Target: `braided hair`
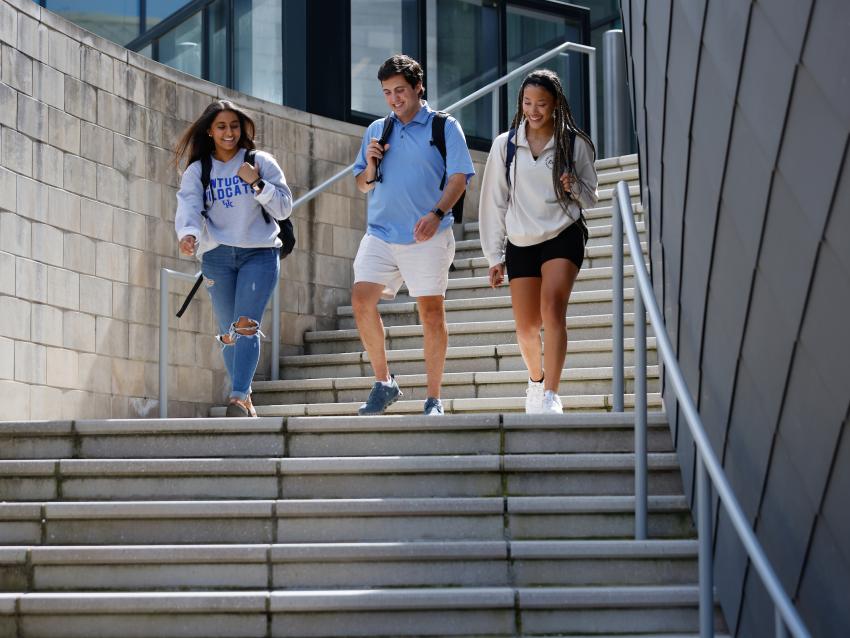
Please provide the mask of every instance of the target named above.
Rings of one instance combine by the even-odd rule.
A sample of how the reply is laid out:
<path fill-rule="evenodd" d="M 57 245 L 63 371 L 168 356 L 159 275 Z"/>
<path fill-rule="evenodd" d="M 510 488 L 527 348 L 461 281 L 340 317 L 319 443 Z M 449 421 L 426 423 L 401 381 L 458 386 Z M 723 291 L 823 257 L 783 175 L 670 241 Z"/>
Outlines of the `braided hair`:
<path fill-rule="evenodd" d="M 566 172 L 570 172 L 570 181 L 583 187 L 576 174 L 575 165 L 569 170 L 573 150 L 570 146 L 570 132 L 573 132 L 587 142 L 592 152 L 592 162 L 596 157 L 596 149 L 589 135 L 580 129 L 576 123 L 559 78 L 555 72 L 547 69 L 537 69 L 527 75 L 520 86 L 516 111 L 510 127 L 516 131 L 523 122 L 523 94 L 526 87 L 530 85 L 541 87 L 551 94 L 555 101 L 555 108 L 553 113 L 554 125 L 555 150 L 552 174 L 553 185 L 557 200 L 565 213 L 571 200 L 569 193 L 565 191 L 560 181 L 560 176 Z"/>

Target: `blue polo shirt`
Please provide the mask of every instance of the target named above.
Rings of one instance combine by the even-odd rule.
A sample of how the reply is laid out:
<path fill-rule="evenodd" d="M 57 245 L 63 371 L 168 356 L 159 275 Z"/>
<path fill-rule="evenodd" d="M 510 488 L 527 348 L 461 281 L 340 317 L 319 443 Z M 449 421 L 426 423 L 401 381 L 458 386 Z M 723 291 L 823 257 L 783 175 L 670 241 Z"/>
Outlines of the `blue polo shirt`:
<path fill-rule="evenodd" d="M 373 235 L 389 243 L 400 244 L 414 243 L 413 229 L 418 220 L 436 206 L 442 195 L 440 184 L 445 170 L 446 177 L 459 173 L 466 174 L 467 184 L 475 172 L 461 127 L 453 117 L 448 117 L 445 128 L 446 154 L 445 166 L 439 151 L 431 142 L 432 121 L 435 112 L 425 103 L 411 121 L 405 125 L 393 113 L 394 127 L 387 142 L 390 146 L 381 163 L 382 182 L 376 183 L 368 198 L 367 217 L 367 234 Z M 353 171 L 355 177 L 366 169 L 367 163 L 365 156 L 366 149 L 372 138 L 381 139 L 384 119 L 372 123 L 365 132 Z M 450 227 L 453 222 L 453 215 L 445 215 L 439 230 Z"/>

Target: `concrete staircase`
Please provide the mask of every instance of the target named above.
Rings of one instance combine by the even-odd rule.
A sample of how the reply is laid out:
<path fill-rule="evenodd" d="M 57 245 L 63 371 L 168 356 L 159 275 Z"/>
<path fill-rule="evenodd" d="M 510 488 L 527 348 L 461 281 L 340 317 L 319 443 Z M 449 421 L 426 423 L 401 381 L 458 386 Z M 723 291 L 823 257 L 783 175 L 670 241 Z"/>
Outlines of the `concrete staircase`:
<path fill-rule="evenodd" d="M 61 637 L 391 637 L 395 636 L 684 638 L 697 635 L 697 568 L 694 532 L 664 414 L 652 412 L 649 425 L 650 541 L 633 542 L 633 438 L 631 414 L 608 413 L 611 370 L 610 315 L 610 210 L 605 198 L 589 216 L 593 235 L 591 254 L 569 312 L 571 343 L 561 391 L 569 412 L 561 417 L 521 415 L 525 383 L 505 289 L 493 292 L 481 284 L 486 267 L 475 254 L 477 226 L 468 224 L 449 298 L 451 347 L 445 389 L 447 417 L 421 417 L 424 380 L 420 328 L 410 301 L 383 305 L 392 364 L 408 399 L 395 406 L 395 417 L 350 418 L 372 383 L 367 360 L 350 325 L 350 309 L 340 309 L 340 330 L 306 335 L 310 355 L 282 358 L 284 380 L 254 385 L 262 418 L 0 423 L 0 638 Z M 637 179 L 634 157 L 599 162 L 604 188 L 622 177 Z M 659 408 L 658 373 L 652 349 L 650 406 Z"/>

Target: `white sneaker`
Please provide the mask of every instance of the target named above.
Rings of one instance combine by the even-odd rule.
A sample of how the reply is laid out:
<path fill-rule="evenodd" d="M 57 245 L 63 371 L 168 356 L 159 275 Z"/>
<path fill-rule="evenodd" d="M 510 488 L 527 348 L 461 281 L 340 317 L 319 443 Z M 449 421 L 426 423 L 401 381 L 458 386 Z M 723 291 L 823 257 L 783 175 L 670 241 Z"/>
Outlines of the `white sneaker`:
<path fill-rule="evenodd" d="M 543 381 L 535 382 L 529 379 L 526 392 L 525 411 L 526 414 L 540 414 L 543 410 L 544 386 Z"/>
<path fill-rule="evenodd" d="M 547 414 L 563 414 L 563 407 L 559 395 L 551 391 L 546 390 L 544 394 L 541 412 Z"/>

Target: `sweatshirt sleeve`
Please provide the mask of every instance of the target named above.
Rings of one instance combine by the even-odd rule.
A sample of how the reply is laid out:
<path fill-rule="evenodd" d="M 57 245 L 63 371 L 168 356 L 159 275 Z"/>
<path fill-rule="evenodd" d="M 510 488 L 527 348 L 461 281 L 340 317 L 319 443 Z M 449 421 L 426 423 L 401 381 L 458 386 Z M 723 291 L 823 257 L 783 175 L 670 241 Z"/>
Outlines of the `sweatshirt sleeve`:
<path fill-rule="evenodd" d="M 481 241 L 484 254 L 490 267 L 503 263 L 505 258 L 506 218 L 509 196 L 509 189 L 505 173 L 505 150 L 507 138 L 507 132 L 497 137 L 493 143 L 486 164 L 482 180 L 479 208 L 479 225 Z"/>
<path fill-rule="evenodd" d="M 571 185 L 571 195 L 579 204 L 582 210 L 593 208 L 598 203 L 598 177 L 592 152 L 587 142 L 580 137 L 576 135 L 576 146 L 574 156 L 575 167 L 578 180 Z"/>
<path fill-rule="evenodd" d="M 264 210 L 277 220 L 284 220 L 291 215 L 293 202 L 291 191 L 288 186 L 281 168 L 272 155 L 264 152 L 258 152 L 256 156 L 260 175 L 265 183 L 263 190 L 254 197 Z"/>
<path fill-rule="evenodd" d="M 189 165 L 182 174 L 180 187 L 177 194 L 177 210 L 175 216 L 175 228 L 178 241 L 189 235 L 193 235 L 196 239 L 200 239 L 203 222 L 203 217 L 201 213 L 204 207 L 204 198 L 200 172 L 200 162 L 196 161 Z"/>

